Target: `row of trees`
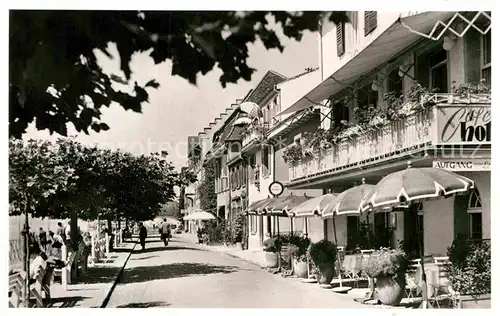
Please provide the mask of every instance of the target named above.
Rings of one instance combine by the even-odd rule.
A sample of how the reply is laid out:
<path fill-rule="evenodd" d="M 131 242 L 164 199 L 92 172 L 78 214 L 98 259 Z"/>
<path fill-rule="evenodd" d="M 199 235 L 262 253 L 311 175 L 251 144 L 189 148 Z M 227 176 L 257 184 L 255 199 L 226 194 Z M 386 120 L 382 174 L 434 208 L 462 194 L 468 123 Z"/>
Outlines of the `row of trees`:
<path fill-rule="evenodd" d="M 95 220 L 98 216 L 104 219 L 124 218 L 139 221 L 150 220 L 160 213 L 164 205 L 176 198 L 174 187 L 188 184 L 196 179 L 191 175 L 181 176 L 167 159 L 167 152 L 148 155 L 136 155 L 118 150 L 114 150 L 85 146 L 71 138 L 61 138 L 54 142 L 35 140 L 26 141 L 11 139 L 9 145 L 9 194 L 10 204 L 9 215 L 19 215 L 27 212 L 35 217 L 64 218 L 78 218 L 86 220 Z"/>

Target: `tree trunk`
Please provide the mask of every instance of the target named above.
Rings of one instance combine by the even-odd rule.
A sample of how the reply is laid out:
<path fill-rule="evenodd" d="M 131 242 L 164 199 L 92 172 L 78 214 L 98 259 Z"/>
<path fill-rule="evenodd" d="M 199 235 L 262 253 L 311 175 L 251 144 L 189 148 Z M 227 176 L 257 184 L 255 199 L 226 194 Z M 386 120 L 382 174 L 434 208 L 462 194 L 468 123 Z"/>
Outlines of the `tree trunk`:
<path fill-rule="evenodd" d="M 107 218 L 107 226 L 109 238 L 109 250 L 112 251 L 113 249 L 113 239 L 111 234 L 113 233 L 112 230 L 112 222 L 110 218 Z"/>
<path fill-rule="evenodd" d="M 22 233 L 23 243 L 23 269 L 26 274 L 25 282 L 24 287 L 24 306 L 29 308 L 29 296 L 30 298 L 29 289 L 29 271 L 30 267 L 29 256 L 29 226 L 28 211 L 29 207 L 27 204 L 25 212 L 25 221 L 24 228 Z"/>
<path fill-rule="evenodd" d="M 74 251 L 77 251 L 78 249 L 78 241 L 79 237 L 78 224 L 78 218 L 77 214 L 75 210 L 73 210 L 73 212 L 71 214 L 71 219 L 70 217 L 71 222 L 70 229 L 71 230 L 70 235 L 72 247 Z"/>

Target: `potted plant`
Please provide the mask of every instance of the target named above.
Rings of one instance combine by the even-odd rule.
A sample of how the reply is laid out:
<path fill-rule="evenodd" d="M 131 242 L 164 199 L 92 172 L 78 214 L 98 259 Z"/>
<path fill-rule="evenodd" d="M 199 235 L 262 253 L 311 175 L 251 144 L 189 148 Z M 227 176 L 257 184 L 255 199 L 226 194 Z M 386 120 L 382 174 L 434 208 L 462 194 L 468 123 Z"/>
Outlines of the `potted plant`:
<path fill-rule="evenodd" d="M 275 237 L 273 237 L 266 239 L 263 243 L 264 249 L 266 257 L 266 264 L 267 268 L 274 268 L 278 267 L 278 254 L 281 248 L 280 242 L 279 238 Z"/>
<path fill-rule="evenodd" d="M 289 146 L 284 150 L 283 155 L 283 159 L 288 165 L 292 165 L 297 162 L 298 162 L 302 159 L 303 155 L 302 146 L 298 144 L 294 144 L 290 146 Z"/>
<path fill-rule="evenodd" d="M 376 283 L 379 300 L 385 305 L 394 306 L 398 306 L 404 296 L 405 282 L 405 275 L 408 265 L 408 260 L 406 255 L 403 251 L 389 248 L 381 248 L 370 255 L 364 267 L 364 272 L 370 277 L 376 279 Z"/>
<path fill-rule="evenodd" d="M 316 279 L 317 279 L 319 284 L 330 284 L 333 278 L 334 272 L 334 266 L 336 258 L 337 253 L 337 249 L 336 245 L 331 242 L 327 240 L 322 240 L 316 243 L 312 243 L 309 248 L 308 254 L 312 261 L 315 267 L 317 267 Z"/>
<path fill-rule="evenodd" d="M 449 278 L 450 286 L 455 292 L 459 293 L 461 308 L 490 308 L 491 304 L 491 247 L 489 243 L 482 241 L 472 242 L 461 236 L 457 236 L 452 245 L 448 250 L 448 254 L 451 262 L 451 266 Z"/>
<path fill-rule="evenodd" d="M 297 277 L 302 278 L 307 278 L 307 251 L 310 244 L 310 239 L 304 236 L 292 235 L 289 236 L 288 241 L 291 246 L 289 250 L 293 256 L 293 267 L 294 273 Z"/>

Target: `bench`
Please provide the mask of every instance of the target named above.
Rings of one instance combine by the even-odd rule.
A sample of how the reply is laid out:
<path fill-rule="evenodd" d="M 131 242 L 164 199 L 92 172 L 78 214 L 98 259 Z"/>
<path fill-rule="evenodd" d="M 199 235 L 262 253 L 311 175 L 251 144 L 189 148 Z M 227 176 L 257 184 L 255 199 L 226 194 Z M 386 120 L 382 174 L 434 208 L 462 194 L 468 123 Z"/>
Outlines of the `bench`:
<path fill-rule="evenodd" d="M 62 258 L 67 258 L 66 264 L 63 268 L 59 269 L 54 269 L 53 273 L 55 277 L 59 277 L 63 286 L 67 289 L 67 285 L 69 285 L 73 283 L 77 276 L 78 261 L 79 255 L 80 257 L 79 251 L 73 252 L 68 257 L 66 246 L 62 246 Z"/>
<path fill-rule="evenodd" d="M 26 272 L 22 271 L 9 275 L 9 308 L 18 308 L 20 305 L 23 298 L 23 287 L 24 287 Z"/>
<path fill-rule="evenodd" d="M 36 307 L 42 308 L 47 306 L 49 301 L 51 297 L 50 292 L 50 283 L 52 279 L 54 268 L 50 267 L 44 268 L 42 266 L 36 280 L 30 287 L 30 299 L 35 299 L 36 303 Z"/>
<path fill-rule="evenodd" d="M 50 282 L 51 282 L 54 269 L 51 267 L 44 268 L 40 267 L 39 273 L 37 277 L 29 287 L 29 296 L 30 300 L 34 299 L 35 303 L 34 307 L 42 308 L 47 306 L 50 301 L 51 296 L 50 291 Z M 9 276 L 9 308 L 19 308 L 23 302 L 24 287 L 25 285 L 27 275 L 23 270 Z"/>
<path fill-rule="evenodd" d="M 107 241 L 109 237 L 106 233 L 103 237 L 99 238 L 98 236 L 94 236 L 94 234 L 91 238 L 91 253 L 89 259 L 90 266 L 92 267 L 103 258 L 109 256 L 109 244 Z"/>

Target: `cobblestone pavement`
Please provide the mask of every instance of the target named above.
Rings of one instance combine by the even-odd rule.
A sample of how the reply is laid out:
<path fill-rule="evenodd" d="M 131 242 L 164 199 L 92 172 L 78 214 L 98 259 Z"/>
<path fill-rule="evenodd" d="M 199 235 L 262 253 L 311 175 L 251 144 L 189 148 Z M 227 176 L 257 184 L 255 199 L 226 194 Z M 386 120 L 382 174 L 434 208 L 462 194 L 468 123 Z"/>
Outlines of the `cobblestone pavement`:
<path fill-rule="evenodd" d="M 286 279 L 278 275 L 274 275 L 255 265 L 223 253 L 212 251 L 174 236 L 166 248 L 157 237 L 149 238 L 145 251 L 136 250 L 129 259 L 120 282 L 113 292 L 106 307 L 161 307 L 184 308 L 194 307 L 199 308 L 362 308 L 367 306 L 352 301 L 352 298 L 344 297 L 329 290 L 323 289 L 316 284 L 305 284 L 295 279 Z"/>

